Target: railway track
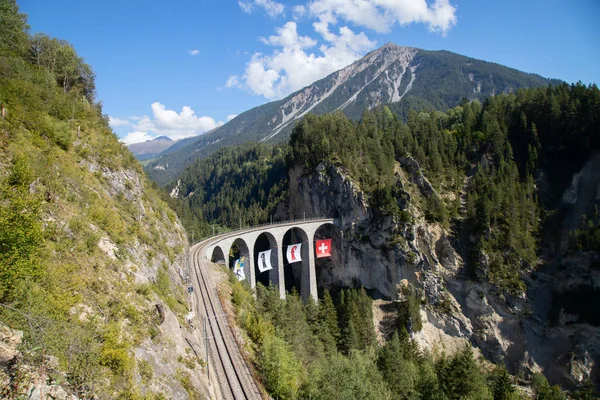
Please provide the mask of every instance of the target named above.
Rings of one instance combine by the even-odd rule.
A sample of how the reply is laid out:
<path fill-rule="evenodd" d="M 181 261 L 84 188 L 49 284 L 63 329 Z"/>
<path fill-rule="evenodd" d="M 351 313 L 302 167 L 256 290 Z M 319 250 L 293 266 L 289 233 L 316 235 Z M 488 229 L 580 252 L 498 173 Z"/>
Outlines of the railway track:
<path fill-rule="evenodd" d="M 191 256 L 193 269 L 192 278 L 194 282 L 195 290 L 198 295 L 198 309 L 197 315 L 208 317 L 207 332 L 210 338 L 209 343 L 210 355 L 206 354 L 208 360 L 211 356 L 213 370 L 216 374 L 223 399 L 262 399 L 260 392 L 240 352 L 231 330 L 224 315 L 216 289 L 213 285 L 205 269 L 210 267 L 208 261 L 199 256 L 205 249 L 207 242 L 203 242 L 198 244 L 191 249 Z"/>

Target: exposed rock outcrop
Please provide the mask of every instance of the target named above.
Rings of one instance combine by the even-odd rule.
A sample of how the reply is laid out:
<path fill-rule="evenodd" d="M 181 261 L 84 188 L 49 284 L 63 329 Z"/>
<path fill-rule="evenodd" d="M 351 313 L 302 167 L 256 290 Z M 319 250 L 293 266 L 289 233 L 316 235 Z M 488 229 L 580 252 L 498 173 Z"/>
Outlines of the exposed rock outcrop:
<path fill-rule="evenodd" d="M 317 270 L 319 285 L 349 287 L 360 284 L 376 296 L 392 300 L 397 299 L 397 287 L 404 282 L 419 288 L 426 304 L 422 309 L 423 330 L 412 335 L 419 344 L 436 354 L 450 353 L 470 342 L 489 360 L 495 363 L 505 363 L 512 373 L 522 373 L 525 378 L 542 370 L 553 383 L 567 384 L 581 382 L 586 379 L 598 379 L 598 361 L 600 357 L 600 335 L 598 315 L 583 314 L 569 305 L 577 293 L 596 293 L 600 299 L 600 269 L 591 267 L 600 265 L 599 255 L 595 253 L 571 255 L 564 258 L 560 271 L 555 278 L 536 282 L 552 288 L 566 304 L 561 307 L 555 303 L 557 325 L 549 326 L 531 314 L 532 304 L 528 296 L 511 296 L 486 283 L 483 276 L 476 277 L 478 282 L 471 281 L 463 271 L 463 261 L 457 250 L 460 239 L 438 225 L 426 222 L 418 206 L 418 197 L 438 196 L 414 159 L 404 156 L 396 173 L 397 185 L 406 195 L 400 207 L 412 216 L 411 222 L 400 221 L 398 217 L 378 214 L 370 205 L 371 200 L 344 170 L 329 164 L 321 164 L 314 172 L 296 168 L 290 171 L 290 201 L 285 210 L 292 216 L 332 216 L 343 233 L 344 258 L 334 253 L 338 261 Z M 568 202 L 579 211 L 578 199 L 591 200 L 578 184 L 590 181 L 594 186 L 594 197 L 597 183 L 589 175 L 595 166 L 588 166 L 574 180 L 574 187 L 566 195 Z M 479 274 L 484 274 L 490 263 L 489 257 L 483 252 L 479 254 Z M 529 296 L 537 297 L 535 290 L 529 290 Z M 600 307 L 591 307 L 593 313 Z"/>
<path fill-rule="evenodd" d="M 24 399 L 45 399 L 78 400 L 70 391 L 65 374 L 61 372 L 56 358 L 51 356 L 44 356 L 40 366 L 35 367 L 24 362 L 23 355 L 19 349 L 23 338 L 23 332 L 12 329 L 0 321 L 0 397 L 5 398 L 13 398 L 13 389 L 21 387 Z"/>

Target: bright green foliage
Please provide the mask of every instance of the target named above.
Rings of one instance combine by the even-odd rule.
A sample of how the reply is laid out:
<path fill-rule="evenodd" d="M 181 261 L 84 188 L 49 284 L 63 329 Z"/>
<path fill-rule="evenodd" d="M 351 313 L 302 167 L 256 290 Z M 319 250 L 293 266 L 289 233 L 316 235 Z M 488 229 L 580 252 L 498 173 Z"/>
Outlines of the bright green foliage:
<path fill-rule="evenodd" d="M 267 335 L 262 342 L 259 367 L 265 379 L 267 388 L 274 398 L 279 399 L 296 399 L 302 381 L 302 367 L 299 361 L 294 355 L 293 348 L 289 345 L 281 338 L 275 335 Z"/>
<path fill-rule="evenodd" d="M 256 300 L 252 295 L 248 286 L 229 274 L 237 320 L 249 337 L 249 347 L 270 395 L 278 399 L 428 399 L 437 400 L 460 399 L 492 399 L 495 393 L 508 393 L 505 399 L 520 399 L 509 380 L 492 375 L 486 385 L 486 377 L 473 357 L 471 347 L 466 347 L 449 359 L 445 358 L 436 363 L 428 354 L 422 354 L 404 328 L 395 333 L 388 343 L 378 348 L 374 338 L 373 315 L 366 307 L 372 307 L 371 300 L 363 289 L 341 290 L 338 300 L 339 320 L 332 298 L 326 290 L 318 306 L 310 301 L 303 305 L 295 292 L 288 294 L 285 300 L 280 299 L 276 287 L 257 285 Z M 337 352 L 334 337 L 339 334 L 341 326 L 340 347 L 345 351 Z"/>
<path fill-rule="evenodd" d="M 25 15 L 19 12 L 16 0 L 0 0 L 0 56 L 5 55 L 14 55 L 21 56 L 26 53 L 29 45 L 27 32 L 29 28 Z"/>
<path fill-rule="evenodd" d="M 105 333 L 103 335 L 103 342 L 99 360 L 100 364 L 109 367 L 116 375 L 122 375 L 132 370 L 133 361 L 128 352 L 128 343 L 122 340 L 119 326 L 113 323 L 108 326 Z"/>
<path fill-rule="evenodd" d="M 337 353 L 327 359 L 312 366 L 309 380 L 303 390 L 303 399 L 322 399 L 326 400 L 349 399 L 384 400 L 393 398 L 376 366 L 374 352 L 364 352 L 353 351 L 347 356 Z"/>
<path fill-rule="evenodd" d="M 6 184 L 0 181 L 0 303 L 10 303 L 20 293 L 25 291 L 29 281 L 37 281 L 42 273 L 37 251 L 43 240 L 43 234 L 39 211 L 42 200 L 29 194 L 29 184 L 33 182 L 32 172 L 27 165 L 27 161 L 23 156 L 18 156 L 13 160 L 11 173 L 8 178 Z"/>
<path fill-rule="evenodd" d="M 307 321 L 302 302 L 299 296 L 295 291 L 287 295 L 283 312 L 279 321 L 279 324 L 275 324 L 276 328 L 299 359 L 308 364 L 313 362 L 317 359 L 322 357 L 323 353 L 323 349 L 321 343 L 313 334 L 312 330 Z"/>
<path fill-rule="evenodd" d="M 90 102 L 94 100 L 95 82 L 94 84 L 95 76 L 89 65 L 84 62 L 82 58 L 77 55 L 72 45 L 66 41 L 50 37 L 42 33 L 37 33 L 31 39 L 31 61 L 39 67 L 44 67 L 52 73 L 56 78 L 57 84 L 62 87 L 65 92 L 73 92 L 82 95 Z"/>
<path fill-rule="evenodd" d="M 139 391 L 134 380 L 133 348 L 156 332 L 152 295 L 148 289 L 136 291 L 135 272 L 141 268 L 138 249 L 152 253 L 147 262 L 159 253 L 172 258 L 183 249 L 171 249 L 159 232 L 174 232 L 175 216 L 160 199 L 157 192 L 144 177 L 141 168 L 112 132 L 99 104 L 94 104 L 94 74 L 69 43 L 41 34 L 29 35 L 25 16 L 19 13 L 14 0 L 0 0 L 0 103 L 7 111 L 6 117 L 0 119 L 0 320 L 12 328 L 24 331 L 23 350 L 32 369 L 43 362 L 42 355 L 56 357 L 60 368 L 67 376 L 67 384 L 78 398 L 117 398 L 137 395 Z M 181 316 L 181 287 L 171 285 L 167 270 L 158 278 L 157 292 L 169 291 L 167 302 Z M 126 180 L 124 191 L 108 183 L 116 174 Z M 98 246 L 101 239 L 109 240 L 116 248 L 109 255 Z M 0 397 L 19 398 L 25 394 L 18 391 L 1 392 Z"/>

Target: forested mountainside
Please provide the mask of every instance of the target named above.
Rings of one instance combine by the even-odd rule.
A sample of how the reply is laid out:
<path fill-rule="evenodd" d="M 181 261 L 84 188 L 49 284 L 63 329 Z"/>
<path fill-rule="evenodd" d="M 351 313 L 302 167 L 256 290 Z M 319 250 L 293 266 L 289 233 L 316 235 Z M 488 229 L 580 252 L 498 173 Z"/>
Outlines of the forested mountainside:
<path fill-rule="evenodd" d="M 186 227 L 200 237 L 211 232 L 212 224 L 234 227 L 247 224 L 303 216 L 334 216 L 344 233 L 344 260 L 317 265 L 319 289 L 362 286 L 380 298 L 407 300 L 397 285 L 407 283 L 421 304 L 423 330 L 407 328 L 413 340 L 429 350 L 463 341 L 474 344 L 489 361 L 505 366 L 525 383 L 539 378 L 538 372 L 545 372 L 551 382 L 573 389 L 586 384 L 597 385 L 600 350 L 595 339 L 600 331 L 596 316 L 600 258 L 597 208 L 599 200 L 600 92 L 596 86 L 562 84 L 490 97 L 482 102 L 469 100 L 447 111 L 410 112 L 406 123 L 385 106 L 364 112 L 360 121 L 354 123 L 341 113 L 307 116 L 296 125 L 287 147 L 250 146 L 220 151 L 205 160 L 196 161 L 169 190 Z M 222 192 L 212 182 L 223 173 L 236 177 Z M 286 341 L 285 330 L 274 322 L 276 335 Z"/>
<path fill-rule="evenodd" d="M 390 104 L 391 109 L 405 121 L 410 110 L 443 111 L 460 104 L 463 98 L 482 101 L 490 95 L 514 92 L 520 88 L 544 86 L 561 82 L 492 63 L 474 59 L 446 51 L 427 51 L 388 43 L 348 66 L 290 95 L 284 99 L 256 107 L 241 114 L 229 122 L 211 132 L 197 138 L 175 152 L 169 149 L 168 154 L 162 154 L 147 165 L 146 170 L 150 177 L 161 185 L 174 181 L 182 171 L 196 159 L 205 157 L 221 148 L 246 142 L 286 142 L 296 122 L 308 113 L 321 114 L 339 110 L 352 120 L 359 120 L 364 109 L 371 109 L 383 104 Z"/>
<path fill-rule="evenodd" d="M 175 213 L 160 198 L 159 193 L 128 150 L 118 141 L 95 99 L 93 71 L 68 43 L 41 33 L 30 36 L 26 19 L 13 0 L 0 0 L 0 220 L 0 397 L 5 398 L 123 398 L 198 398 L 205 395 L 206 383 L 198 372 L 200 366 L 185 350 L 187 299 L 180 273 L 185 270 L 186 234 Z"/>

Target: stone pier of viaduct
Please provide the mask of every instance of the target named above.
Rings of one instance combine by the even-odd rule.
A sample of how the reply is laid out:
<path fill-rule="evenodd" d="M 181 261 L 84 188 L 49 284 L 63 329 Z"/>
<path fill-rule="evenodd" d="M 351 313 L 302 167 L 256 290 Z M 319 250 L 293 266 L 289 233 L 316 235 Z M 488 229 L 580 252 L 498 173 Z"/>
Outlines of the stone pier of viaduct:
<path fill-rule="evenodd" d="M 292 264 L 287 264 L 284 252 L 284 237 L 292 235 L 294 239 L 288 244 L 302 242 L 301 259 L 300 295 L 304 300 L 311 296 L 317 301 L 317 288 L 315 264 L 315 252 L 314 245 L 317 232 L 322 228 L 328 226 L 333 226 L 334 219 L 321 218 L 277 223 L 244 229 L 224 234 L 208 239 L 208 245 L 203 256 L 207 259 L 228 264 L 231 247 L 236 244 L 241 255 L 246 257 L 244 272 L 252 288 L 256 287 L 257 273 L 256 263 L 259 251 L 263 251 L 266 249 L 255 249 L 260 237 L 262 243 L 267 243 L 271 251 L 271 264 L 273 269 L 268 271 L 270 283 L 278 287 L 280 295 L 284 299 L 286 290 L 285 283 L 285 273 L 284 268 L 290 268 Z"/>

